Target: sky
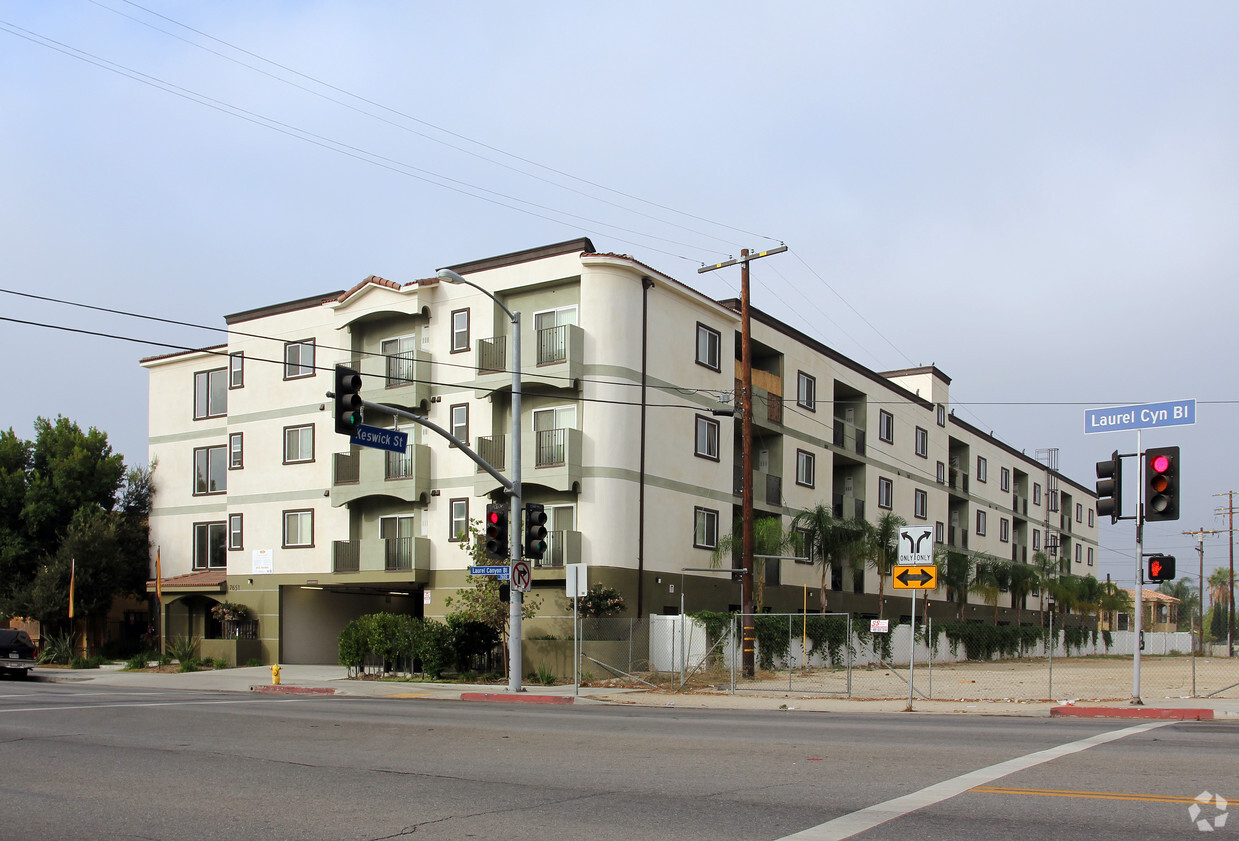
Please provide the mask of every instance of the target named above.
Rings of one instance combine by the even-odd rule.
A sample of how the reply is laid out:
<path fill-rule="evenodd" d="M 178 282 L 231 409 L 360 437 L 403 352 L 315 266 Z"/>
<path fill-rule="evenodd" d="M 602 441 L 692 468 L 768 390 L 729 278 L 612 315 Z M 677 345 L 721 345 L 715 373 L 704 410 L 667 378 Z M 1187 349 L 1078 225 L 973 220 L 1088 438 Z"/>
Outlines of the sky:
<path fill-rule="evenodd" d="M 1232 2 L 769 2 L 502 3 L 10 0 L 0 7 L 0 317 L 54 326 L 0 321 L 0 346 L 15 386 L 0 407 L 0 427 L 32 438 L 34 417 L 59 415 L 102 429 L 130 465 L 146 463 L 147 376 L 139 358 L 224 341 L 223 333 L 69 306 L 83 304 L 221 329 L 225 314 L 350 287 L 371 274 L 402 282 L 432 276 L 439 267 L 588 235 L 599 251 L 627 254 L 716 298 L 738 296 L 739 269 L 697 274 L 697 267 L 785 243 L 790 251 L 753 262 L 753 304 L 877 371 L 934 363 L 950 377 L 956 414 L 1023 451 L 1058 447 L 1060 470 L 1091 489 L 1095 462 L 1136 448 L 1136 432 L 1084 434 L 1085 408 L 1197 399 L 1197 424 L 1143 432 L 1142 446 L 1182 446 L 1182 519 L 1146 526 L 1145 549 L 1177 555 L 1181 577 L 1198 569 L 1194 529 L 1224 530 L 1239 457 L 1230 436 L 1239 418 L 1233 351 L 1239 220 L 1239 7 Z M 1130 587 L 1136 574 L 1134 524 L 1103 527 L 1098 572 Z M 1228 535 L 1205 535 L 1205 571 L 1228 562 Z M 1127 500 L 1139 495 L 1129 459 Z"/>

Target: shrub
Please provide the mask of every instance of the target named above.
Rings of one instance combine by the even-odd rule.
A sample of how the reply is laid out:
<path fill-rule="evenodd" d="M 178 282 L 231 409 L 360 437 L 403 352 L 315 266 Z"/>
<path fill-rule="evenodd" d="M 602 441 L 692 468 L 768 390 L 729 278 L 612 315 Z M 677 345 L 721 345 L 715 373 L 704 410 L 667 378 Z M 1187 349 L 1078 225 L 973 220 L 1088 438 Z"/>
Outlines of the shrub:
<path fill-rule="evenodd" d="M 246 667 L 261 667 L 263 664 L 259 658 L 251 658 L 245 663 Z"/>
<path fill-rule="evenodd" d="M 141 670 L 147 668 L 150 661 L 156 657 L 148 652 L 142 652 L 132 656 L 127 661 L 124 668 L 127 670 Z"/>
<path fill-rule="evenodd" d="M 338 639 L 338 658 L 341 665 L 345 665 L 351 672 L 362 668 L 368 651 L 367 631 L 364 621 L 367 617 L 360 617 L 349 622 L 342 630 Z"/>
<path fill-rule="evenodd" d="M 191 672 L 195 672 L 201 669 L 202 665 L 198 658 L 193 657 L 183 659 L 178 658 L 180 661 L 178 671 L 182 673 Z"/>
<path fill-rule="evenodd" d="M 452 633 L 448 625 L 434 620 L 424 619 L 414 619 L 411 624 L 413 643 L 413 656 L 421 661 L 423 672 L 434 679 L 440 677 L 448 664 L 453 661 L 455 653 L 452 647 Z"/>
<path fill-rule="evenodd" d="M 454 651 L 454 664 L 457 671 L 464 672 L 472 667 L 496 647 L 500 641 L 498 632 L 492 627 L 484 623 L 470 620 L 458 615 L 448 616 L 447 626 L 450 631 L 450 643 Z"/>
<path fill-rule="evenodd" d="M 217 657 L 209 661 L 210 666 L 214 669 L 221 670 L 229 668 L 229 665 L 226 659 L 221 657 Z"/>
<path fill-rule="evenodd" d="M 60 635 L 52 635 L 44 638 L 38 658 L 39 664 L 68 664 L 74 655 L 75 637 L 70 631 Z"/>
<path fill-rule="evenodd" d="M 86 657 L 81 655 L 74 655 L 70 662 L 70 668 L 75 669 L 97 669 L 105 660 L 103 657 L 97 656 Z"/>
<path fill-rule="evenodd" d="M 531 676 L 543 685 L 554 685 L 557 681 L 557 676 L 550 670 L 540 663 L 535 673 Z"/>
<path fill-rule="evenodd" d="M 196 659 L 199 638 L 190 636 L 180 636 L 169 639 L 166 645 L 166 650 L 172 659 L 183 662 Z"/>

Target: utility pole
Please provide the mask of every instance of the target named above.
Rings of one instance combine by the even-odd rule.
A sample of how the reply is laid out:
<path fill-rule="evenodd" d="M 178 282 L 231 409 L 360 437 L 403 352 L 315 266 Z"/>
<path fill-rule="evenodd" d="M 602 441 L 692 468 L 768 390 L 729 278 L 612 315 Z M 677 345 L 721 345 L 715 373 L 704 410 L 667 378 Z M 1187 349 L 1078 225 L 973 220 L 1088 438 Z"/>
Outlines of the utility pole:
<path fill-rule="evenodd" d="M 1203 601 L 1203 592 L 1205 585 L 1205 580 L 1203 576 L 1203 561 L 1204 555 L 1203 540 L 1205 535 L 1214 535 L 1224 533 L 1219 530 L 1204 530 L 1202 525 L 1200 529 L 1192 531 L 1185 531 L 1181 534 L 1195 536 L 1197 540 L 1197 546 L 1199 565 L 1198 611 L 1201 624 L 1199 640 L 1200 653 L 1203 653 L 1204 616 Z"/>
<path fill-rule="evenodd" d="M 1228 657 L 1234 657 L 1235 635 L 1235 613 L 1234 540 L 1234 516 L 1235 512 L 1234 499 L 1235 492 L 1234 490 L 1213 495 L 1228 497 L 1228 507 L 1224 509 L 1216 509 L 1215 514 L 1227 514 L 1229 521 L 1229 576 L 1227 601 L 1228 605 L 1228 624 L 1227 643 Z"/>
<path fill-rule="evenodd" d="M 752 429 L 752 367 L 749 264 L 752 260 L 787 251 L 787 247 L 783 244 L 775 248 L 753 254 L 744 248 L 739 259 L 699 268 L 699 274 L 741 263 L 741 390 L 739 403 L 742 415 L 742 473 L 741 486 L 742 508 L 742 535 L 741 564 L 743 571 L 741 583 L 742 669 L 744 676 L 751 677 L 755 674 L 755 644 L 754 559 L 755 549 L 753 500 Z"/>

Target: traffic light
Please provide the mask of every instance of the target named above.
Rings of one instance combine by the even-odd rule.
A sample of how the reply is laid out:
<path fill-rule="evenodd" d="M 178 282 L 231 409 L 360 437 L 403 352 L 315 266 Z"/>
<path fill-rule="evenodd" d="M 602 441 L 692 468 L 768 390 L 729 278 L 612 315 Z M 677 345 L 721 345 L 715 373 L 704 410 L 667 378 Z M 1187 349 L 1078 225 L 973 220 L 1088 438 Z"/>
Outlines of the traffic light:
<path fill-rule="evenodd" d="M 1150 448 L 1145 451 L 1144 490 L 1144 518 L 1146 522 L 1179 520 L 1179 446 L 1171 447 Z"/>
<path fill-rule="evenodd" d="M 1096 463 L 1096 492 L 1097 496 L 1096 511 L 1099 516 L 1109 516 L 1112 523 L 1116 523 L 1122 516 L 1122 463 L 1120 455 L 1116 449 L 1109 460 Z"/>
<path fill-rule="evenodd" d="M 488 504 L 486 511 L 486 539 L 485 552 L 487 557 L 493 559 L 509 559 L 509 514 L 507 506 L 499 504 Z"/>
<path fill-rule="evenodd" d="M 547 519 L 543 504 L 535 503 L 527 503 L 525 507 L 524 526 L 524 557 L 534 560 L 543 560 L 547 547 L 546 537 L 548 533 L 545 526 Z"/>
<path fill-rule="evenodd" d="M 334 383 L 335 417 L 335 432 L 352 437 L 362 422 L 362 406 L 363 400 L 359 393 L 362 385 L 362 379 L 358 371 L 342 365 L 336 365 Z"/>
<path fill-rule="evenodd" d="M 511 599 L 510 594 L 511 588 L 509 583 L 499 583 L 499 601 L 502 603 L 510 603 Z"/>
<path fill-rule="evenodd" d="M 1176 560 L 1174 556 L 1170 556 L 1158 554 L 1150 556 L 1148 568 L 1148 577 L 1151 582 L 1159 582 L 1173 580 L 1176 576 Z"/>

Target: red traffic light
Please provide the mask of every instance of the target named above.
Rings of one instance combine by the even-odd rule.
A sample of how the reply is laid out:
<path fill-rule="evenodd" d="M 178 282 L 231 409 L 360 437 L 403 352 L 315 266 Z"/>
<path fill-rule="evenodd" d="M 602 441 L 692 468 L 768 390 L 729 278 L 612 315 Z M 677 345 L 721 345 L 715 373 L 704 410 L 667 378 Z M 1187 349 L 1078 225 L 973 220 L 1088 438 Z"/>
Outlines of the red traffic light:
<path fill-rule="evenodd" d="M 1162 454 L 1154 457 L 1151 461 L 1150 465 L 1152 470 L 1159 474 L 1165 473 L 1170 468 L 1170 458 L 1166 455 Z"/>
<path fill-rule="evenodd" d="M 488 522 L 491 524 L 498 524 L 501 518 L 499 512 L 495 511 L 488 512 Z"/>

